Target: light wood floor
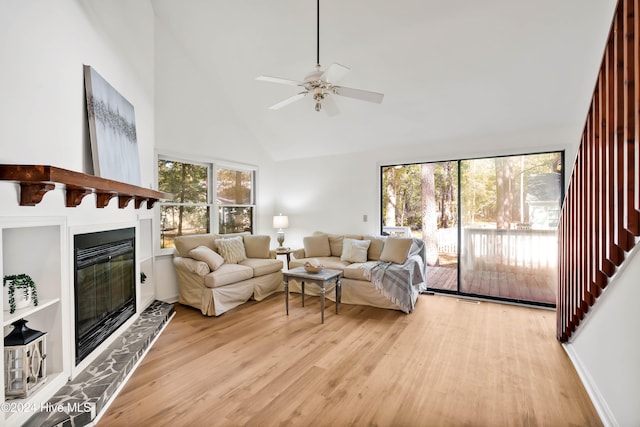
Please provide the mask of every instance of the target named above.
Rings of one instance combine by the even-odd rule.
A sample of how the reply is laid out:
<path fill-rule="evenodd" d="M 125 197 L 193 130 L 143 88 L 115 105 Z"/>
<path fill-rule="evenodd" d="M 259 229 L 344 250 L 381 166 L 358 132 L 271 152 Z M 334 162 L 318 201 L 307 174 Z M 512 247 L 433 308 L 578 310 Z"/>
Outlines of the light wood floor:
<path fill-rule="evenodd" d="M 264 301 L 247 303 L 217 318 L 204 317 L 196 310 L 176 305 L 176 315 L 97 426 L 307 426 L 314 425 L 325 426 L 597 426 L 601 423 L 572 365 L 555 337 L 555 313 L 551 311 L 483 302 L 478 304 L 452 297 L 421 295 L 414 312 L 408 315 L 395 311 L 343 304 L 337 316 L 332 302 L 327 305 L 325 325 L 320 324 L 319 297 L 305 297 L 306 308 L 300 307 L 300 295 L 292 294 L 289 317 L 285 315 L 283 294 L 276 294 Z"/>

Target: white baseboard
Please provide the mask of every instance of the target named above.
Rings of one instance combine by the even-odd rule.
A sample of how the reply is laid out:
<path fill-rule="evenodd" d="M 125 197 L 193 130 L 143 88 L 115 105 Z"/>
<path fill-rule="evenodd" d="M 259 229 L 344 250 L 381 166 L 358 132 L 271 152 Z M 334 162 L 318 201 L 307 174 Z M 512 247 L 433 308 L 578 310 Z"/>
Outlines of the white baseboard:
<path fill-rule="evenodd" d="M 564 343 L 563 347 L 575 368 L 602 422 L 605 427 L 620 427 L 601 393 L 597 385 L 587 370 L 582 363 L 580 358 L 573 348 L 572 343 Z"/>

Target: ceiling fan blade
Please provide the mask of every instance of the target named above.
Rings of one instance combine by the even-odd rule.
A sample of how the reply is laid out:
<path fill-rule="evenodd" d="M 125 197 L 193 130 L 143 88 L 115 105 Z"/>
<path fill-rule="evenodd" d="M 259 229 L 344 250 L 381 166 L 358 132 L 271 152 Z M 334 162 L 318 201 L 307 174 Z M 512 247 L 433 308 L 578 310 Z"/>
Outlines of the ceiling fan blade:
<path fill-rule="evenodd" d="M 304 84 L 302 82 L 286 79 L 276 77 L 264 76 L 260 76 L 256 78 L 256 80 L 274 83 L 291 85 L 296 86 L 300 86 Z"/>
<path fill-rule="evenodd" d="M 381 103 L 383 99 L 384 94 L 374 92 L 351 88 L 338 86 L 334 86 L 334 93 L 338 95 L 348 97 L 365 101 L 377 103 Z"/>
<path fill-rule="evenodd" d="M 329 117 L 331 117 L 335 116 L 339 114 L 339 111 L 335 102 L 335 101 L 332 96 L 325 96 L 321 103 L 322 107 L 322 109 L 326 112 Z"/>
<path fill-rule="evenodd" d="M 306 96 L 308 92 L 305 91 L 297 94 L 286 99 L 269 107 L 269 109 L 274 110 L 275 110 L 279 109 L 296 101 Z"/>
<path fill-rule="evenodd" d="M 350 70 L 350 68 L 343 65 L 336 63 L 332 63 L 326 71 L 322 74 L 321 79 L 328 82 L 332 83 L 336 83 L 340 81 L 347 75 Z"/>

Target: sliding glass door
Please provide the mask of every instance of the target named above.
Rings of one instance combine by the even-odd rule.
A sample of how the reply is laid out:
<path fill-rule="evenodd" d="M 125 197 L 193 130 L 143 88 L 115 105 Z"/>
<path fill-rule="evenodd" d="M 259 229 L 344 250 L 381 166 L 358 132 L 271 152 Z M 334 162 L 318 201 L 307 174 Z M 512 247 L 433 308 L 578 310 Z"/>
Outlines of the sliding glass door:
<path fill-rule="evenodd" d="M 561 152 L 479 159 L 460 161 L 461 207 L 460 293 L 480 295 L 520 301 L 531 301 L 546 304 L 556 304 L 557 223 L 560 210 L 562 189 Z"/>
<path fill-rule="evenodd" d="M 420 238 L 425 241 L 427 257 L 427 272 L 429 288 L 457 292 L 458 284 L 458 161 L 387 166 L 382 168 L 382 192 L 383 232 L 392 235 L 411 236 Z"/>
<path fill-rule="evenodd" d="M 557 240 L 556 230 L 562 195 L 562 152 L 388 166 L 382 167 L 382 206 L 383 232 L 409 234 L 424 240 L 427 248 L 427 277 L 429 290 L 553 306 L 556 300 L 556 274 Z"/>

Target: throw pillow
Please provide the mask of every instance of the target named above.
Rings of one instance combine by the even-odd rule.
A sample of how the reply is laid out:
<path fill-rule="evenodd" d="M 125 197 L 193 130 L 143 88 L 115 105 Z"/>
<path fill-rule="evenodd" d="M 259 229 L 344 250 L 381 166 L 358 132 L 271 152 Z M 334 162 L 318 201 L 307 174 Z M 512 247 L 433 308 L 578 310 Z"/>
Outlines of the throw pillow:
<path fill-rule="evenodd" d="M 320 234 L 318 235 L 308 236 L 303 238 L 303 244 L 306 258 L 313 257 L 326 257 L 331 256 L 331 253 L 328 236 L 325 234 Z"/>
<path fill-rule="evenodd" d="M 368 249 L 372 241 L 366 240 L 358 240 L 347 238 L 343 239 L 343 249 L 341 257 L 342 261 L 363 263 L 367 261 Z"/>
<path fill-rule="evenodd" d="M 343 251 L 343 246 L 344 236 L 342 235 L 338 235 L 328 234 L 329 243 L 331 254 L 331 256 L 341 256 L 341 255 Z"/>
<path fill-rule="evenodd" d="M 368 257 L 367 255 L 368 260 L 376 261 L 380 260 L 380 257 L 382 253 L 384 242 L 385 240 L 379 237 L 367 236 L 366 239 L 371 241 L 368 252 Z"/>
<path fill-rule="evenodd" d="M 331 255 L 332 256 L 340 257 L 342 253 L 343 249 L 343 241 L 348 238 L 356 240 L 362 240 L 362 235 L 356 235 L 350 234 L 340 235 L 324 233 L 328 235 L 329 243 L 330 247 Z"/>
<path fill-rule="evenodd" d="M 224 262 L 224 258 L 210 248 L 206 246 L 199 246 L 189 251 L 189 257 L 194 259 L 198 261 L 202 261 L 206 263 L 209 267 L 211 271 L 217 270 Z"/>
<path fill-rule="evenodd" d="M 266 235 L 249 235 L 243 237 L 244 246 L 247 258 L 256 258 L 265 259 L 269 258 L 270 252 L 270 236 Z"/>
<path fill-rule="evenodd" d="M 246 259 L 247 257 L 244 246 L 243 241 L 243 237 L 237 235 L 237 237 L 222 239 L 217 239 L 216 244 L 220 253 L 224 259 L 226 263 L 232 264 L 236 264 Z"/>
<path fill-rule="evenodd" d="M 390 261 L 399 264 L 403 264 L 406 260 L 413 241 L 411 238 L 402 238 L 388 237 L 385 243 L 380 257 L 380 261 Z"/>
<path fill-rule="evenodd" d="M 176 237 L 174 241 L 175 249 L 177 250 L 181 257 L 187 257 L 190 250 L 197 248 L 199 246 L 207 246 L 215 251 L 214 240 L 215 236 L 211 234 L 202 234 L 200 235 L 190 235 L 180 236 Z"/>

